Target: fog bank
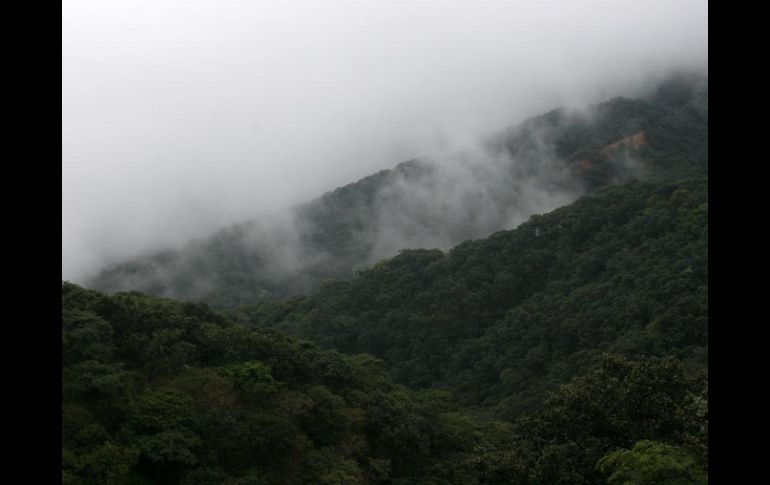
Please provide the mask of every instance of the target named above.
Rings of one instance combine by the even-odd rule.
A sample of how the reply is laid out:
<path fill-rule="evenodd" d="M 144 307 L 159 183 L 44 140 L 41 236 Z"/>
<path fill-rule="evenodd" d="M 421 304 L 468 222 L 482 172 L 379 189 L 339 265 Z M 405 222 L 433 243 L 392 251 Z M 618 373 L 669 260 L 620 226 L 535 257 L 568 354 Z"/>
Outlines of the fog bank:
<path fill-rule="evenodd" d="M 62 100 L 62 277 L 76 282 L 109 263 L 203 236 L 225 225 L 267 213 L 276 213 L 331 189 L 414 157 L 442 160 L 461 149 L 473 149 L 484 136 L 558 106 L 580 106 L 618 95 L 631 96 L 672 69 L 707 68 L 707 1 L 542 1 L 538 2 L 444 1 L 378 2 L 310 1 L 251 2 L 230 0 L 108 1 L 63 1 Z M 532 204 L 538 207 L 562 203 L 557 197 Z M 379 251 L 391 251 L 390 241 L 383 239 Z M 458 185 L 456 201 L 468 190 Z M 539 187 L 529 200 L 543 195 Z"/>

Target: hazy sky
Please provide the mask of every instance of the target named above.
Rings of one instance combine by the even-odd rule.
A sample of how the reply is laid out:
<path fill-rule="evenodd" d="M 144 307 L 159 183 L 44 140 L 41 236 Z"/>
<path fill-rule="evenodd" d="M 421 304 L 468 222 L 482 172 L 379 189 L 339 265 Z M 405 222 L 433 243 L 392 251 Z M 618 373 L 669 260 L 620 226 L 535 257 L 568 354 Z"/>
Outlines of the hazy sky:
<path fill-rule="evenodd" d="M 415 156 L 434 156 L 557 106 L 582 104 L 625 93 L 671 68 L 707 67 L 707 0 L 396 1 L 274 0 L 63 0 L 62 89 L 62 278 L 76 281 L 110 261 L 204 234 L 217 227 L 302 201 Z"/>

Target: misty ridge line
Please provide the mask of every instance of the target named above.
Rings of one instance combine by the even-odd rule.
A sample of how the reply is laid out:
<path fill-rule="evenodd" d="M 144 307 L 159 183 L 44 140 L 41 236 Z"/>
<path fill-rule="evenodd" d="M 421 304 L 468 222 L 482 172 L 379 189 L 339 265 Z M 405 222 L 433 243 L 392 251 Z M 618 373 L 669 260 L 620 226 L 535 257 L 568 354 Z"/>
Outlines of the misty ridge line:
<path fill-rule="evenodd" d="M 640 152 L 648 147 L 643 125 L 682 108 L 665 104 L 666 96 L 685 99 L 686 112 L 707 118 L 707 78 L 675 76 L 666 89 L 660 88 L 644 100 L 615 99 L 578 110 L 558 109 L 534 118 L 464 148 L 435 157 L 413 159 L 334 190 L 290 210 L 267 215 L 221 229 L 208 238 L 193 240 L 179 250 L 165 251 L 107 268 L 88 282 L 91 287 L 105 291 L 138 290 L 161 296 L 205 301 L 216 306 L 230 307 L 262 298 L 285 297 L 310 292 L 325 278 L 345 279 L 354 276 L 357 271 L 408 248 L 435 248 L 446 250 L 466 240 L 485 237 L 498 230 L 515 228 L 533 215 L 550 212 L 603 185 L 652 176 L 661 168 L 643 161 Z M 637 143 L 622 143 L 628 136 L 637 136 Z"/>
<path fill-rule="evenodd" d="M 327 191 L 412 158 L 442 160 L 447 149 L 477 144 L 478 138 L 559 106 L 582 107 L 621 95 L 632 99 L 676 70 L 708 68 L 707 3 L 700 0 L 675 0 L 655 3 L 590 1 L 520 2 L 455 2 L 439 9 L 429 1 L 365 6 L 359 2 L 336 2 L 334 7 L 305 1 L 274 2 L 146 1 L 129 2 L 67 2 L 63 5 L 62 276 L 80 282 L 117 262 L 134 261 L 167 250 L 183 250 L 185 241 L 204 239 L 219 229 L 265 214 L 285 211 Z"/>
<path fill-rule="evenodd" d="M 437 160 L 412 160 L 328 193 L 317 199 L 286 212 L 269 215 L 221 229 L 208 238 L 190 241 L 181 251 L 169 251 L 150 256 L 139 272 L 127 275 L 117 286 L 126 289 L 140 288 L 153 292 L 162 291 L 163 296 L 177 296 L 176 292 L 166 292 L 161 288 L 174 286 L 183 274 L 191 279 L 189 290 L 196 295 L 203 295 L 214 290 L 217 282 L 204 277 L 194 269 L 204 270 L 208 260 L 221 251 L 249 254 L 249 259 L 240 261 L 244 267 L 262 274 L 269 280 L 278 280 L 299 292 L 310 291 L 316 278 L 353 276 L 354 272 L 380 259 L 394 255 L 401 249 L 424 247 L 446 249 L 466 239 L 483 236 L 498 229 L 512 227 L 524 221 L 530 214 L 551 210 L 578 197 L 578 192 L 567 195 L 539 185 L 538 181 L 548 179 L 544 174 L 525 174 L 505 170 L 516 163 L 486 149 L 478 149 Z M 354 197 L 357 204 L 342 206 L 338 201 Z M 518 206 L 510 204 L 511 194 L 523 202 Z M 148 287 L 147 283 L 154 280 L 155 285 Z M 543 169 L 554 164 L 542 164 Z"/>

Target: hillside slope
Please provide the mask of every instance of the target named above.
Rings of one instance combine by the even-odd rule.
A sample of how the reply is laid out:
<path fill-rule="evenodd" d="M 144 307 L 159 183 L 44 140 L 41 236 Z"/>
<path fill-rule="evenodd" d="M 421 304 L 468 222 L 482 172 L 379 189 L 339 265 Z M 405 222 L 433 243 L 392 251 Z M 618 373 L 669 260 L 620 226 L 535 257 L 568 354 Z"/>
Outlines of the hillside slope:
<path fill-rule="evenodd" d="M 443 392 L 414 393 L 394 384 L 378 360 L 366 355 L 346 356 L 269 331 L 250 330 L 227 321 L 204 306 L 150 297 L 135 292 L 109 296 L 62 283 L 62 478 L 64 484 L 303 484 L 396 483 L 399 478 L 421 483 L 450 461 L 470 457 L 474 446 L 495 447 L 511 438 L 510 426 L 501 423 L 474 421 L 462 413 Z"/>
<path fill-rule="evenodd" d="M 62 283 L 62 483 L 67 485 L 126 484 L 327 485 L 376 484 L 411 485 L 482 484 L 591 484 L 612 483 L 629 476 L 650 476 L 685 483 L 702 483 L 707 474 L 707 376 L 687 369 L 676 358 L 629 360 L 608 354 L 594 370 L 572 381 L 538 410 L 512 424 L 472 418 L 441 391 L 412 392 L 393 383 L 378 360 L 366 355 L 346 356 L 269 331 L 244 328 L 203 306 L 128 292 L 109 296 Z"/>
<path fill-rule="evenodd" d="M 534 216 L 515 230 L 499 232 L 485 239 L 466 242 L 445 253 L 439 250 L 407 250 L 366 270 L 350 281 L 326 281 L 316 293 L 282 302 L 268 301 L 232 312 L 237 320 L 259 326 L 271 326 L 343 352 L 367 352 L 383 359 L 397 381 L 414 387 L 447 386 L 464 403 L 494 411 L 499 418 L 512 419 L 540 404 L 548 391 L 587 370 L 604 350 L 630 355 L 674 355 L 701 367 L 707 366 L 708 326 L 708 206 L 707 177 L 681 181 L 635 182 L 609 187 L 546 215 Z"/>
<path fill-rule="evenodd" d="M 644 99 L 617 98 L 588 108 L 583 112 L 552 111 L 490 138 L 479 147 L 442 160 L 413 160 L 335 190 L 295 210 L 290 216 L 254 221 L 226 228 L 206 239 L 189 243 L 183 250 L 160 253 L 108 268 L 85 285 L 102 291 L 137 290 L 187 300 L 200 300 L 225 309 L 260 299 L 309 293 L 325 278 L 351 278 L 356 271 L 404 248 L 449 248 L 468 239 L 485 237 L 496 230 L 514 228 L 534 214 L 553 210 L 603 186 L 632 179 L 685 178 L 708 173 L 708 80 L 681 76 L 669 80 Z"/>

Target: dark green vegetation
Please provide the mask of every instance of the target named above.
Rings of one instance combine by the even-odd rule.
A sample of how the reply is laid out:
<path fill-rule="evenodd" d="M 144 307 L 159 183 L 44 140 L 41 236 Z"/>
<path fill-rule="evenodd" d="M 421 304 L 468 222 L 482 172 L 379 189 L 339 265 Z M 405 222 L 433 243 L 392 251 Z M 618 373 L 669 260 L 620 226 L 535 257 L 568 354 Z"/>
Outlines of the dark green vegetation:
<path fill-rule="evenodd" d="M 499 232 L 486 239 L 464 243 L 445 253 L 438 250 L 408 250 L 365 271 L 352 281 L 326 281 L 314 295 L 242 307 L 233 314 L 238 321 L 271 326 L 343 352 L 367 352 L 384 359 L 396 380 L 414 387 L 447 386 L 463 404 L 492 409 L 499 418 L 512 419 L 539 406 L 547 391 L 586 371 L 605 350 L 631 355 L 673 355 L 699 366 L 707 366 L 708 320 L 708 210 L 706 178 L 675 182 L 636 182 L 607 188 L 544 216 L 536 216 L 515 230 Z"/>
<path fill-rule="evenodd" d="M 108 295 L 62 283 L 63 483 L 208 484 L 705 484 L 708 476 L 708 148 L 707 86 L 677 77 L 643 100 L 616 99 L 591 108 L 591 117 L 557 111 L 530 120 L 490 141 L 490 151 L 508 161 L 482 177 L 476 164 L 458 172 L 488 184 L 477 198 L 478 183 L 444 211 L 431 203 L 432 197 L 459 180 L 426 161 L 413 161 L 341 188 L 297 210 L 294 226 L 238 225 L 188 248 L 109 270 L 98 280 L 106 287 L 129 283 L 152 293 L 204 298 L 216 308 L 129 292 Z M 537 193 L 588 194 L 573 203 L 530 219 L 515 229 L 496 232 L 531 195 L 527 184 L 541 184 Z M 407 235 L 419 243 L 428 234 L 455 245 L 450 249 L 406 249 L 365 269 L 360 266 Z M 398 235 L 389 242 L 382 238 L 385 229 Z M 248 242 L 261 235 L 271 235 L 257 245 Z"/>
<path fill-rule="evenodd" d="M 558 393 L 545 401 L 540 410 L 517 420 L 514 429 L 514 443 L 509 447 L 496 450 L 479 450 L 468 460 L 458 463 L 450 483 L 477 484 L 632 484 L 636 485 L 671 484 L 706 484 L 708 474 L 708 424 L 707 377 L 705 372 L 687 370 L 674 358 L 643 358 L 635 362 L 616 355 L 604 356 L 597 368 L 562 387 Z"/>
<path fill-rule="evenodd" d="M 432 477 L 434 468 L 469 454 L 475 446 L 494 447 L 510 439 L 510 427 L 500 423 L 475 421 L 462 414 L 443 392 L 416 393 L 394 384 L 379 361 L 367 355 L 346 356 L 272 332 L 252 330 L 228 322 L 202 305 L 158 299 L 133 292 L 108 296 L 65 283 L 62 287 L 62 344 L 63 376 L 62 471 L 64 483 L 79 484 L 159 483 L 318 484 L 387 483 L 400 478 Z"/>
<path fill-rule="evenodd" d="M 483 150 L 452 161 L 413 160 L 338 189 L 297 209 L 287 218 L 246 223 L 226 228 L 205 240 L 193 242 L 180 251 L 169 251 L 109 268 L 86 285 L 104 291 L 137 290 L 168 297 L 204 301 L 218 308 L 229 308 L 267 298 L 309 293 L 325 278 L 348 279 L 357 271 L 404 248 L 441 248 L 446 250 L 466 240 L 488 236 L 495 231 L 514 227 L 534 214 L 546 212 L 606 185 L 638 178 L 685 178 L 708 173 L 708 127 L 707 80 L 682 76 L 671 79 L 643 99 L 618 98 L 590 107 L 583 114 L 557 110 L 529 120 L 490 139 Z"/>
<path fill-rule="evenodd" d="M 705 373 L 686 368 L 679 360 L 647 358 L 634 361 L 619 356 L 605 355 L 599 367 L 562 388 L 538 411 L 511 424 L 469 416 L 441 390 L 414 392 L 394 384 L 378 360 L 366 355 L 346 356 L 271 332 L 230 323 L 203 305 L 154 298 L 133 292 L 107 296 L 66 283 L 62 284 L 62 478 L 64 484 L 349 484 L 606 483 L 640 476 L 638 483 L 660 483 L 658 477 L 670 477 L 678 483 L 704 483 L 707 455 L 707 383 Z"/>
<path fill-rule="evenodd" d="M 438 484 L 706 483 L 708 449 L 707 382 L 707 179 L 675 182 L 637 182 L 604 189 L 581 201 L 484 240 L 464 243 L 448 253 L 413 249 L 380 263 L 350 282 L 326 281 L 314 295 L 239 308 L 228 320 L 200 304 L 182 303 L 129 292 L 108 296 L 63 283 L 63 477 L 66 483 L 409 483 Z M 351 354 L 366 351 L 385 358 L 384 362 L 363 354 L 347 356 L 286 337 L 267 326 L 276 326 Z M 388 369 L 397 381 L 410 385 L 411 391 L 392 382 Z"/>

